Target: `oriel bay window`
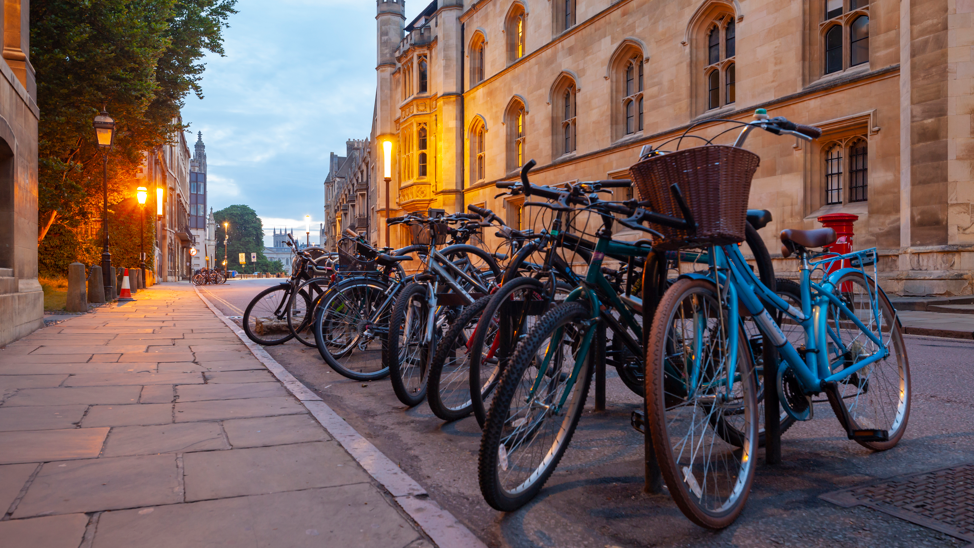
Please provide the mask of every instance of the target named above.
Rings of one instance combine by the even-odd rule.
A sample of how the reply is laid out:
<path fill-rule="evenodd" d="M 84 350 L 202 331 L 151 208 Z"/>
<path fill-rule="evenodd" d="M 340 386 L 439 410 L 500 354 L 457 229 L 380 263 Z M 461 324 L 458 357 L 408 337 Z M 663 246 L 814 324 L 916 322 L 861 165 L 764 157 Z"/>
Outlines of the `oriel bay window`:
<path fill-rule="evenodd" d="M 421 125 L 418 132 L 417 138 L 418 148 L 417 146 L 418 156 L 417 176 L 424 179 L 427 175 L 427 130 L 425 125 Z"/>

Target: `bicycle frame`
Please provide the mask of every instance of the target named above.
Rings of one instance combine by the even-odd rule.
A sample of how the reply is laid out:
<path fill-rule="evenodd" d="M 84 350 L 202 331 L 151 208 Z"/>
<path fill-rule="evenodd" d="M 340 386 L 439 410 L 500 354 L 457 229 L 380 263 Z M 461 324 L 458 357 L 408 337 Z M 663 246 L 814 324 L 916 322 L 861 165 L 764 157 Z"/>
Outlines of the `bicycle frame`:
<path fill-rule="evenodd" d="M 712 271 L 717 271 L 718 287 L 727 287 L 726 296 L 732 318 L 739 317 L 739 301 L 753 317 L 759 329 L 775 346 L 783 358 L 779 366 L 779 374 L 791 365 L 805 392 L 813 394 L 821 392 L 824 383 L 842 381 L 870 364 L 888 357 L 889 351 L 878 336 L 835 294 L 838 280 L 848 272 L 862 272 L 854 268 L 844 268 L 827 275 L 821 284 L 812 282 L 811 277 L 813 270 L 807 260 L 802 260 L 801 283 L 802 311 L 789 305 L 776 294 L 764 286 L 749 267 L 737 246 L 729 245 L 714 249 L 710 259 Z M 829 307 L 835 307 L 841 316 L 849 319 L 874 343 L 884 349 L 836 373 L 832 372 L 828 349 L 829 340 L 838 348 L 840 358 L 848 351 L 840 337 L 827 324 Z M 765 303 L 788 316 L 802 326 L 806 336 L 806 357 L 802 358 L 767 311 Z M 735 356 L 739 342 L 739 322 L 732 321 L 730 327 L 730 356 Z M 862 257 L 876 250 L 866 250 L 849 254 L 829 257 L 827 261 L 857 259 L 864 264 Z M 875 292 L 870 290 L 870 309 L 874 318 L 878 318 L 878 286 Z M 729 370 L 728 382 L 734 382 L 736 359 Z M 712 275 L 688 274 L 684 277 L 702 277 L 714 281 Z M 724 272 L 730 272 L 730 284 L 727 276 Z"/>
<path fill-rule="evenodd" d="M 573 302 L 583 299 L 588 302 L 591 315 L 585 324 L 586 331 L 579 349 L 579 355 L 585 357 L 581 360 L 576 360 L 574 367 L 559 401 L 555 403 L 551 411 L 556 415 L 564 405 L 576 382 L 583 363 L 587 360 L 599 321 L 605 320 L 615 333 L 622 336 L 623 341 L 637 356 L 641 351 L 639 346 L 622 327 L 627 326 L 635 332 L 638 338 L 642 339 L 642 329 L 635 319 L 635 315 L 627 304 L 623 302 L 602 272 L 602 264 L 606 255 L 616 258 L 623 257 L 645 257 L 649 249 L 645 246 L 628 244 L 611 240 L 611 221 L 608 221 L 600 234 L 585 278 L 579 287 L 570 292 L 565 302 Z M 556 345 L 549 345 L 529 394 L 533 398 L 546 374 L 553 356 L 557 349 Z M 609 315 L 612 309 L 618 311 L 622 320 L 622 325 Z M 563 332 L 559 329 L 552 334 L 552 340 L 560 340 Z M 606 296 L 606 309 L 602 311 L 603 304 L 599 294 Z"/>

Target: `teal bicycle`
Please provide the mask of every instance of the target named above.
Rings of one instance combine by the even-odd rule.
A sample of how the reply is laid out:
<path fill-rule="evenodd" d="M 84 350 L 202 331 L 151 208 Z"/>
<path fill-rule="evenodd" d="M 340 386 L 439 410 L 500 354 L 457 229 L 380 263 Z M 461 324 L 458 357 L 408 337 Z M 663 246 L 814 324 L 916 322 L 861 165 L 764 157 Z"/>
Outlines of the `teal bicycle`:
<path fill-rule="evenodd" d="M 686 516 L 700 526 L 718 530 L 731 524 L 742 510 L 753 482 L 758 434 L 758 382 L 742 331 L 743 318 L 747 317 L 776 349 L 779 357 L 775 388 L 785 412 L 794 420 L 805 421 L 813 418 L 814 396 L 824 394 L 848 438 L 874 451 L 890 450 L 902 438 L 909 418 L 911 390 L 908 358 L 895 311 L 877 281 L 877 254 L 875 248 L 846 254 L 812 252 L 837 241 L 833 229 L 782 231 L 783 256 L 797 255 L 800 265 L 800 307 L 788 304 L 754 275 L 736 246 L 718 238 L 694 232 L 718 214 L 691 203 L 683 217 L 691 229 L 680 234 L 679 247 L 707 248 L 708 271 L 684 274 L 667 290 L 658 306 L 646 348 L 647 419 L 656 459 L 669 493 Z M 733 147 L 704 146 L 697 149 L 724 149 L 721 154 L 755 155 L 741 149 L 749 133 L 755 129 L 812 140 L 821 135 L 819 129 L 800 125 L 758 111 L 754 122 L 727 122 L 744 126 Z M 713 193 L 724 193 L 723 180 L 734 175 L 726 173 L 699 183 Z M 694 180 L 668 180 L 692 197 Z M 648 166 L 668 155 L 651 153 L 646 161 Z M 727 162 L 697 167 L 726 169 Z M 753 170 L 746 176 L 745 202 Z M 659 186 L 660 178 L 643 182 Z M 792 337 L 785 337 L 783 325 Z"/>
<path fill-rule="evenodd" d="M 563 189 L 529 184 L 527 173 L 535 163 L 532 159 L 521 172 L 522 192 L 526 197 L 538 196 L 551 202 L 526 202 L 525 206 L 545 207 L 560 212 L 582 209 L 601 219 L 602 224 L 582 284 L 570 292 L 563 303 L 546 312 L 519 342 L 499 381 L 487 415 L 479 453 L 479 482 L 484 499 L 494 508 L 503 511 L 514 511 L 534 498 L 557 466 L 570 442 L 582 412 L 592 376 L 595 355 L 598 348 L 598 359 L 605 359 L 605 327 L 632 356 L 643 356 L 642 326 L 638 318 L 642 299 L 626 291 L 621 294 L 602 269 L 606 256 L 617 260 L 644 259 L 642 271 L 651 270 L 648 279 L 665 279 L 665 261 L 659 260 L 647 241 L 625 242 L 612 239 L 614 225 L 619 224 L 633 230 L 659 234 L 641 224 L 647 222 L 685 226 L 684 220 L 653 213 L 639 208 L 636 202 L 601 202 L 595 194 L 578 194 L 576 186 Z M 642 287 L 642 295 L 650 294 L 656 287 Z"/>

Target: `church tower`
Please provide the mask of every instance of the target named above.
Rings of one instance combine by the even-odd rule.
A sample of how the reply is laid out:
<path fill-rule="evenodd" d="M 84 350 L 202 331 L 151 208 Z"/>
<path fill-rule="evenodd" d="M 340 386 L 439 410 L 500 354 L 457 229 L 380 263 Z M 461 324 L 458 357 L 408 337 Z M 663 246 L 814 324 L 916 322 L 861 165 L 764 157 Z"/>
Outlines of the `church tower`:
<path fill-rule="evenodd" d="M 207 174 L 205 145 L 202 140 L 201 132 L 198 132 L 198 139 L 195 145 L 194 154 L 190 161 L 189 229 L 194 238 L 193 247 L 198 251 L 192 259 L 192 266 L 194 270 L 207 266 L 206 261 L 208 254 L 207 239 L 207 223 L 208 219 L 207 204 Z"/>

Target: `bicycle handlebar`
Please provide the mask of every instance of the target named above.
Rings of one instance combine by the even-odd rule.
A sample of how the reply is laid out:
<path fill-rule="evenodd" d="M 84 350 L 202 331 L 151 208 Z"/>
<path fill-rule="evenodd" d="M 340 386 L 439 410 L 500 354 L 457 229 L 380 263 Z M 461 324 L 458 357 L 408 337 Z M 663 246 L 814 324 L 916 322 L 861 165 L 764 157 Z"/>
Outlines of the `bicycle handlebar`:
<path fill-rule="evenodd" d="M 820 137 L 822 133 L 821 129 L 817 127 L 794 123 L 782 117 L 776 117 L 768 121 L 781 129 L 787 131 L 791 131 L 799 133 L 811 139 L 816 139 Z"/>

